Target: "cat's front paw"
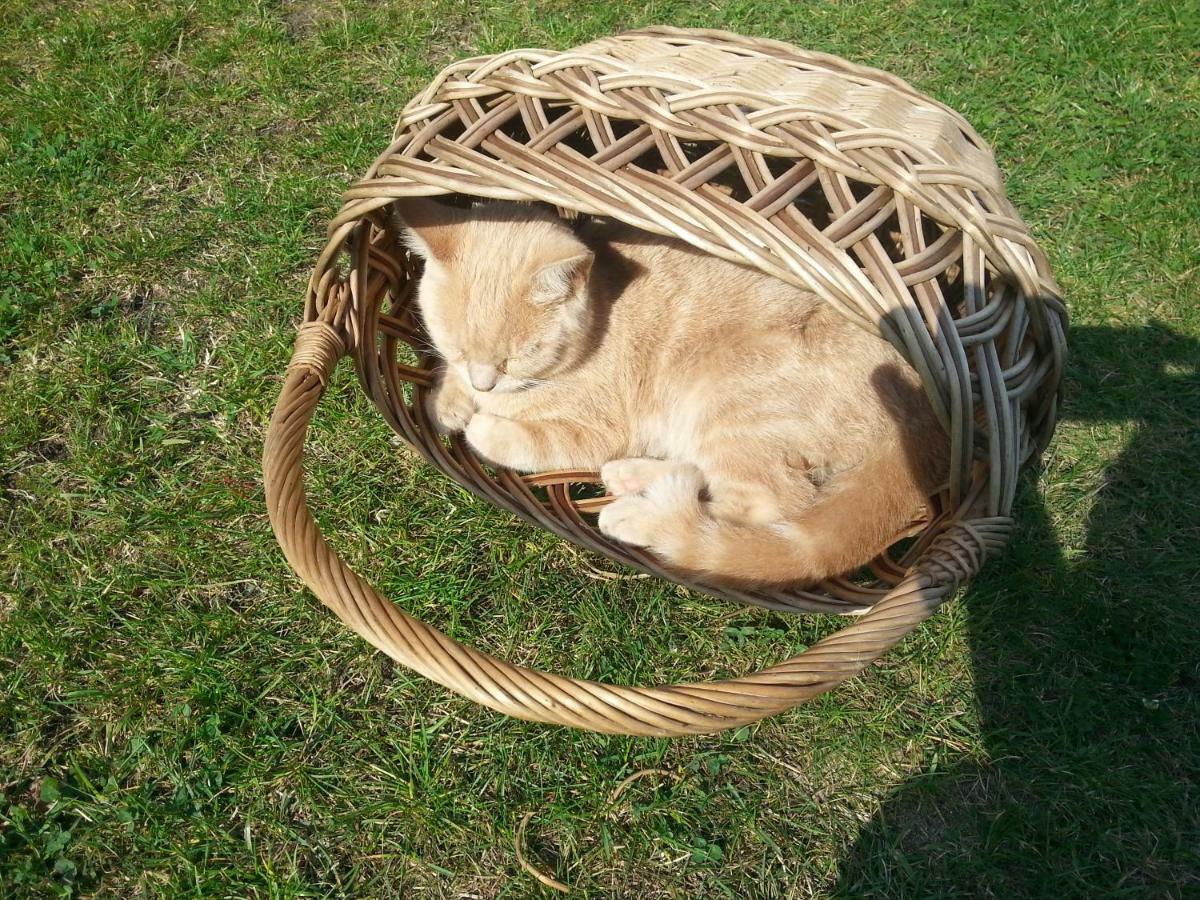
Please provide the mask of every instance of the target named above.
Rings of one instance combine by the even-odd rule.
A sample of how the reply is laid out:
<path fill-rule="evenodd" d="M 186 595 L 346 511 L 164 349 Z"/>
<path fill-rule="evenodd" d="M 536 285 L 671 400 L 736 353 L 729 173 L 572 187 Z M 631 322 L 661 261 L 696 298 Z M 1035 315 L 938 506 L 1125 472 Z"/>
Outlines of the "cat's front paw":
<path fill-rule="evenodd" d="M 466 426 L 465 435 L 468 442 L 478 453 L 494 464 L 512 469 L 529 470 L 537 467 L 530 465 L 530 440 L 525 428 L 516 421 L 485 413 L 476 413 Z"/>
<path fill-rule="evenodd" d="M 431 411 L 436 424 L 443 433 L 449 434 L 464 431 L 476 412 L 475 401 L 468 391 L 453 381 L 443 380 L 434 393 L 431 405 Z"/>

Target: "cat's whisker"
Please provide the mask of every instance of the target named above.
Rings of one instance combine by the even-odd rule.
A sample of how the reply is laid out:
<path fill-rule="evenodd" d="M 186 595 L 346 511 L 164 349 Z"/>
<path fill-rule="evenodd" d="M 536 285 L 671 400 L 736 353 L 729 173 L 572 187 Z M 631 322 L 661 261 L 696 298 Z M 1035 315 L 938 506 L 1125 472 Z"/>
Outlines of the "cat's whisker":
<path fill-rule="evenodd" d="M 441 355 L 436 347 L 431 340 L 414 335 L 407 341 L 412 348 L 416 351 L 434 356 L 440 359 Z"/>

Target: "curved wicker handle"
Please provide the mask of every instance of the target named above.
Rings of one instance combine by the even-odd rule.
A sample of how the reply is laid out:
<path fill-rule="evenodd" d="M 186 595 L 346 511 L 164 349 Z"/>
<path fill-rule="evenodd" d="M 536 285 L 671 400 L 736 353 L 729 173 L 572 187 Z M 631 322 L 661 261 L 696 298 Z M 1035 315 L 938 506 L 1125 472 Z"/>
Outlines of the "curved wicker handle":
<path fill-rule="evenodd" d="M 267 503 L 272 526 L 290 564 L 319 599 L 362 637 L 407 667 L 469 698 L 511 716 L 615 734 L 673 736 L 714 732 L 753 722 L 796 705 L 857 674 L 931 614 L 954 589 L 980 567 L 987 552 L 1003 544 L 1009 524 L 1007 517 L 960 522 L 941 536 L 925 554 L 920 567 L 853 624 L 815 644 L 802 655 L 752 675 L 727 681 L 643 688 L 611 685 L 567 678 L 513 665 L 461 644 L 403 612 L 350 570 L 324 539 L 308 507 L 303 481 L 303 446 L 310 420 L 346 344 L 335 329 L 322 320 L 301 326 L 291 363 L 267 432 L 263 460 Z"/>

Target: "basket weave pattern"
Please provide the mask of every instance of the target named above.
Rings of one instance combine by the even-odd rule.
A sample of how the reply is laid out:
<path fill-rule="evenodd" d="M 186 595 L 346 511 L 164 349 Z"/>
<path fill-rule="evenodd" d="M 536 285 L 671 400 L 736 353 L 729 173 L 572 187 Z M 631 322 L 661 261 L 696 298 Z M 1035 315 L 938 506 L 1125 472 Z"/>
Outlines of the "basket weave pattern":
<path fill-rule="evenodd" d="M 268 436 L 264 464 L 271 521 L 290 563 L 322 601 L 368 641 L 429 678 L 512 716 L 614 733 L 673 735 L 721 731 L 786 709 L 855 675 L 920 623 L 1007 540 L 1018 473 L 1044 446 L 1054 427 L 1065 345 L 1065 311 L 1046 260 L 1006 197 L 989 148 L 961 116 L 890 75 L 780 43 L 715 32 L 651 29 L 612 37 L 565 52 L 523 50 L 459 62 L 447 68 L 404 109 L 391 144 L 346 195 L 311 278 L 304 319 Z M 425 409 L 433 369 L 413 305 L 416 270 L 388 224 L 387 207 L 400 197 L 441 194 L 549 202 L 564 212 L 607 215 L 653 232 L 676 236 L 712 254 L 754 266 L 820 297 L 862 327 L 892 342 L 921 376 L 927 394 L 951 444 L 951 479 L 909 548 L 874 561 L 869 579 L 832 579 L 808 590 L 729 591 L 666 572 L 652 556 L 603 537 L 589 518 L 606 500 L 579 490 L 597 480 L 588 472 L 517 473 L 485 467 L 461 439 L 440 439 Z M 391 427 L 435 466 L 478 495 L 591 550 L 711 593 L 775 609 L 862 613 L 856 621 L 792 660 L 729 682 L 644 688 L 575 680 L 515 666 L 458 643 L 402 612 L 350 571 L 323 539 L 307 507 L 302 472 L 303 441 L 313 412 L 340 357 L 352 354 L 361 382 Z"/>

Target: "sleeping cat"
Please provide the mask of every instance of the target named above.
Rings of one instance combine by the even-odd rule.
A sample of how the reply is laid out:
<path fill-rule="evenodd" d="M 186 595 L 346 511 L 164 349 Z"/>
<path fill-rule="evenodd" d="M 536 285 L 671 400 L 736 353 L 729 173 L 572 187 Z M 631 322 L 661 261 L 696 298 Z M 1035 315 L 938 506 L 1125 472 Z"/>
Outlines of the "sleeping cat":
<path fill-rule="evenodd" d="M 422 198 L 397 203 L 397 225 L 410 249 L 425 260 L 417 299 L 427 330 L 445 364 L 433 401 L 434 417 L 446 431 L 460 431 L 481 457 L 517 470 L 598 469 L 614 501 L 600 512 L 599 527 L 607 536 L 649 549 L 677 568 L 739 586 L 814 582 L 865 564 L 911 523 L 946 476 L 948 445 L 916 376 L 889 343 L 864 333 L 817 298 L 756 270 L 707 255 L 684 243 L 610 222 L 590 222 L 576 230 L 545 207 L 495 202 L 460 209 Z"/>

